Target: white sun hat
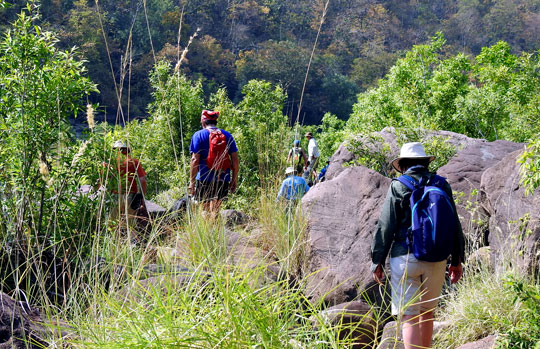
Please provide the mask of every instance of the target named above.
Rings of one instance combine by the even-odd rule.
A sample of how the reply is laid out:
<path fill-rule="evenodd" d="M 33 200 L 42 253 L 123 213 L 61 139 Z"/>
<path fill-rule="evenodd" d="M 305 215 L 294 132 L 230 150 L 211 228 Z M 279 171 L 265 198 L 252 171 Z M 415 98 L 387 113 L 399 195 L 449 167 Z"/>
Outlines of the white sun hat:
<path fill-rule="evenodd" d="M 120 149 L 124 148 L 128 148 L 128 146 L 121 141 L 119 140 L 118 140 L 114 142 L 113 147 L 114 148 L 120 148 Z"/>
<path fill-rule="evenodd" d="M 294 167 L 287 167 L 285 171 L 285 173 L 286 175 L 293 174 L 295 171 Z"/>
<path fill-rule="evenodd" d="M 391 162 L 392 165 L 397 171 L 402 172 L 398 162 L 402 159 L 429 159 L 430 162 L 434 160 L 435 156 L 430 155 L 426 155 L 424 148 L 420 142 L 413 142 L 409 143 L 405 143 L 401 148 L 400 152 L 400 156 L 395 159 Z"/>

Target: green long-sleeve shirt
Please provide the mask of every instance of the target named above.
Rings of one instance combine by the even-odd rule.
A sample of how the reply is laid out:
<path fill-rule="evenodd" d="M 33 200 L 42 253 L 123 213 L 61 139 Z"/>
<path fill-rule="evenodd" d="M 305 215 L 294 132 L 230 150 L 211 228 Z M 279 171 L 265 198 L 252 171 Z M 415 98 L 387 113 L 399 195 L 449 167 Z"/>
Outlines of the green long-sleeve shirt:
<path fill-rule="evenodd" d="M 404 233 L 411 224 L 411 211 L 409 202 L 411 191 L 404 184 L 394 180 L 389 187 L 379 220 L 372 244 L 372 263 L 371 270 L 374 271 L 379 264 L 383 265 L 389 252 L 391 257 L 397 257 L 408 253 L 408 249 L 403 242 L 405 239 Z M 447 182 L 443 189 L 449 197 L 454 208 L 455 217 L 457 224 L 455 233 L 456 235 L 455 244 L 451 254 L 451 258 L 452 265 L 456 266 L 464 261 L 464 238 L 462 228 L 458 218 L 450 186 Z M 434 174 L 429 172 L 423 167 L 414 167 L 404 173 L 419 181 L 421 177 L 431 178 Z"/>

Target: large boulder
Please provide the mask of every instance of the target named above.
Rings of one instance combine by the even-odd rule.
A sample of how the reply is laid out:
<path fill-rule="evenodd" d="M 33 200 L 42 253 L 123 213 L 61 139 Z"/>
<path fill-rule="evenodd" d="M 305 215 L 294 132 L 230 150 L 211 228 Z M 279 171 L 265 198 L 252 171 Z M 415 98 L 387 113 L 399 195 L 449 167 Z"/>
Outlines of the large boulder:
<path fill-rule="evenodd" d="M 518 263 L 525 271 L 534 266 L 538 267 L 540 240 L 540 189 L 532 195 L 527 196 L 524 189 L 520 184 L 519 164 L 515 162 L 523 150 L 519 150 L 508 155 L 496 165 L 485 171 L 482 177 L 481 189 L 489 216 L 489 242 L 492 254 L 492 262 L 496 263 L 503 258 L 510 258 Z"/>
<path fill-rule="evenodd" d="M 347 168 L 335 178 L 314 186 L 303 198 L 302 204 L 309 217 L 307 232 L 308 236 L 307 257 L 307 275 L 311 274 L 307 281 L 307 292 L 310 297 L 316 300 L 324 299 L 329 305 L 335 305 L 353 300 L 357 295 L 357 288 L 364 289 L 372 280 L 370 269 L 370 250 L 372 234 L 375 229 L 384 198 L 391 180 L 370 169 L 361 166 Z"/>
<path fill-rule="evenodd" d="M 487 244 L 487 238 L 489 213 L 485 209 L 484 198 L 480 196 L 481 179 L 484 172 L 488 169 L 498 164 L 504 157 L 518 149 L 522 148 L 522 144 L 505 141 L 499 141 L 489 142 L 479 139 L 470 139 L 466 146 L 455 154 L 449 162 L 438 170 L 438 174 L 446 178 L 451 185 L 456 197 L 456 203 L 458 214 L 460 218 L 462 226 L 470 244 L 479 247 Z"/>
<path fill-rule="evenodd" d="M 353 160 L 355 155 L 350 153 L 343 144 L 331 159 L 332 172 L 328 180 L 313 187 L 301 201 L 308 216 L 307 237 L 307 266 L 304 275 L 309 275 L 307 282 L 307 292 L 315 300 L 322 300 L 331 305 L 352 301 L 358 294 L 371 286 L 370 257 L 370 246 L 382 205 L 391 179 L 362 166 L 342 166 Z M 515 159 L 505 159 L 507 155 L 522 147 L 522 144 L 503 141 L 489 142 L 446 131 L 426 131 L 423 138 L 442 137 L 458 151 L 447 164 L 439 169 L 438 173 L 447 178 L 457 196 L 458 213 L 461 217 L 464 230 L 469 235 L 469 242 L 482 242 L 477 245 L 485 244 L 484 231 L 489 228 L 493 229 L 495 220 L 488 218 L 502 209 L 499 205 L 494 209 L 486 202 L 493 200 L 494 193 L 510 186 L 483 188 L 483 174 L 490 168 L 495 174 L 503 163 L 511 167 L 516 171 Z M 367 147 L 373 147 L 373 152 L 385 142 L 386 156 L 388 162 L 399 155 L 397 137 L 393 128 L 387 128 L 368 139 Z M 519 219 L 528 210 L 534 210 L 534 205 L 518 206 L 524 208 L 509 215 L 504 219 Z M 523 196 L 517 195 L 514 200 L 522 200 Z"/>

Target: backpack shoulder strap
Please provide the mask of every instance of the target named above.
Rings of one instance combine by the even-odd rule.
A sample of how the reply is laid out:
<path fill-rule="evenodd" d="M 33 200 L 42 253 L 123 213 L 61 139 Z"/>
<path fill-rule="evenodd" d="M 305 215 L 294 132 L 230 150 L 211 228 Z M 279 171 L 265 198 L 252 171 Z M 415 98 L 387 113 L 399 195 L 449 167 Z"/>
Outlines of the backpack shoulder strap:
<path fill-rule="evenodd" d="M 416 188 L 419 184 L 415 179 L 407 175 L 403 175 L 395 179 L 404 185 L 412 191 Z"/>

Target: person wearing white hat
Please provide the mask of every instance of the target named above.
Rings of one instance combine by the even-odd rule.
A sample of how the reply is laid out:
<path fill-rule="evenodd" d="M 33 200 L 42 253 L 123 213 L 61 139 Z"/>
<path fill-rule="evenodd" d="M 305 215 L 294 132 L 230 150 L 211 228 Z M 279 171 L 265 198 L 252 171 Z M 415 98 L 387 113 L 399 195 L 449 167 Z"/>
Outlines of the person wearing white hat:
<path fill-rule="evenodd" d="M 288 167 L 285 172 L 286 178 L 282 183 L 281 187 L 277 195 L 276 201 L 282 198 L 286 200 L 290 203 L 295 203 L 302 198 L 305 193 L 310 189 L 305 179 L 296 175 L 296 171 L 294 167 Z"/>
<path fill-rule="evenodd" d="M 385 262 L 388 254 L 390 254 L 390 265 L 392 296 L 392 313 L 401 317 L 403 325 L 403 339 L 405 348 L 430 348 L 433 331 L 433 312 L 438 302 L 445 277 L 447 261 L 431 262 L 416 259 L 406 242 L 412 215 L 410 205 L 411 190 L 404 184 L 398 180 L 394 180 L 391 184 L 384 203 L 373 239 L 371 251 L 372 259 L 371 269 L 375 281 L 381 285 L 384 277 Z M 401 148 L 400 155 L 390 163 L 397 171 L 410 177 L 419 183 L 429 183 L 435 174 L 428 171 L 428 166 L 435 156 L 427 155 L 421 142 L 405 143 Z M 464 260 L 464 239 L 462 229 L 455 208 L 450 185 L 444 180 L 441 188 L 450 199 L 454 217 L 449 219 L 456 222 L 453 232 L 453 244 L 451 254 L 451 265 L 449 269 L 450 279 L 453 284 L 461 278 L 462 270 L 461 264 Z"/>

